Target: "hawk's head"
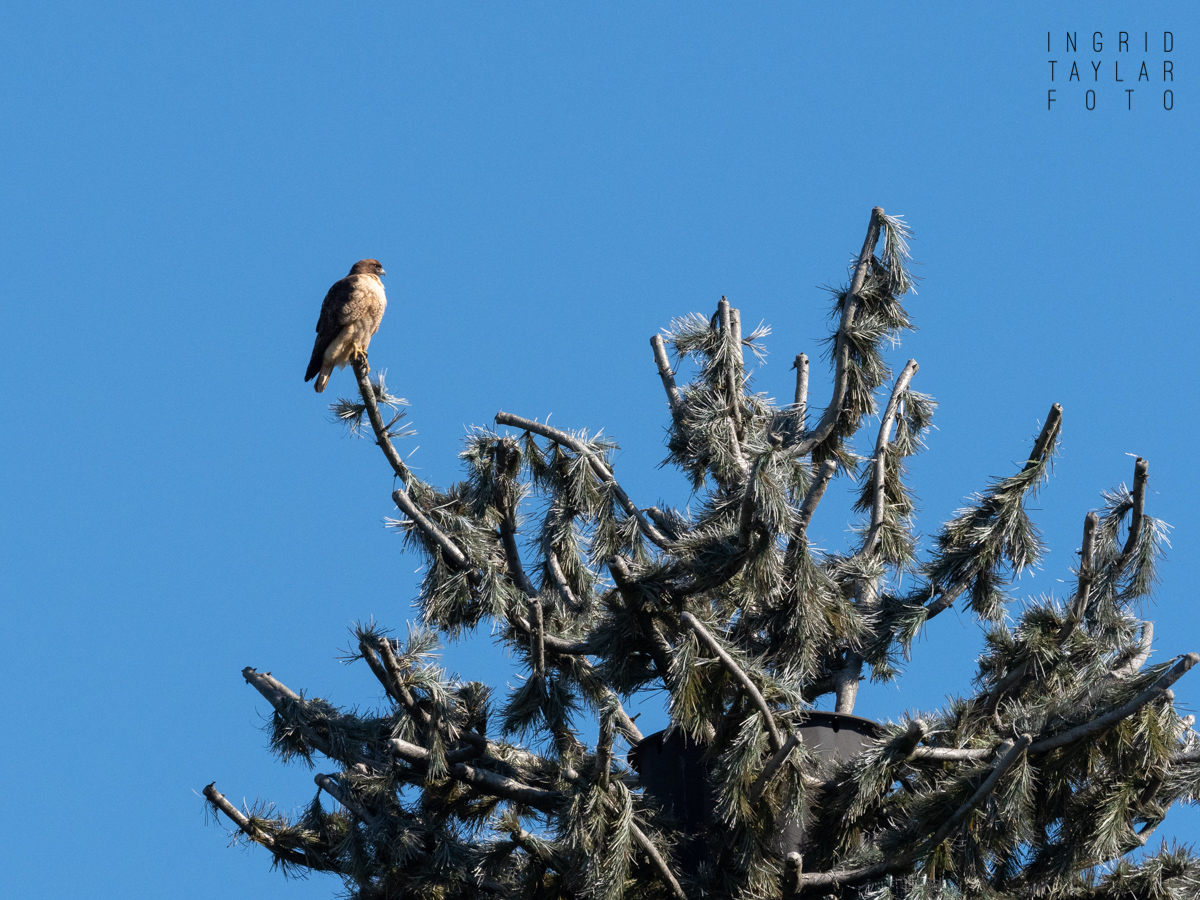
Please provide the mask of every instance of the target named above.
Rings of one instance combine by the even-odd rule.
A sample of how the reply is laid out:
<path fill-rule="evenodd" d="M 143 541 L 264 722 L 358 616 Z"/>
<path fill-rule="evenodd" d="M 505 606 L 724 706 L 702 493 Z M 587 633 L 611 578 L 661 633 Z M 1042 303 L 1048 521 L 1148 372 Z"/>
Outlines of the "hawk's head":
<path fill-rule="evenodd" d="M 378 277 L 382 277 L 386 274 L 380 262 L 375 259 L 365 259 L 357 262 L 353 265 L 350 271 L 349 275 L 362 274 L 374 275 Z"/>

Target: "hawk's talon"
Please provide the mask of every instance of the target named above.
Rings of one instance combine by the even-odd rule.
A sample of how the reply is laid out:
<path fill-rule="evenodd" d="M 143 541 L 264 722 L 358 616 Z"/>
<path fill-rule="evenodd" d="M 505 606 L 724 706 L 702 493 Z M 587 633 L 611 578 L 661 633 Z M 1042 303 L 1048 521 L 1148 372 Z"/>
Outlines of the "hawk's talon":
<path fill-rule="evenodd" d="M 365 371 L 369 375 L 370 369 L 367 352 L 357 346 L 352 353 L 352 359 L 355 364 L 361 364 Z"/>

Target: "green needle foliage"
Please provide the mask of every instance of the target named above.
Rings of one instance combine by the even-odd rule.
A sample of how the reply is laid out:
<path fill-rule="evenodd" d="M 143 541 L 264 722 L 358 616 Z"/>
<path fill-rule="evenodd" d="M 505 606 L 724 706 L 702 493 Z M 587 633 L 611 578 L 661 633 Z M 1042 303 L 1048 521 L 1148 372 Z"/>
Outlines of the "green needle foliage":
<path fill-rule="evenodd" d="M 265 806 L 239 810 L 210 784 L 207 801 L 287 873 L 332 872 L 352 898 L 503 898 L 605 900 L 813 898 L 1047 900 L 1178 900 L 1200 896 L 1200 863 L 1186 847 L 1144 848 L 1171 805 L 1200 795 L 1200 740 L 1174 707 L 1171 687 L 1198 659 L 1194 654 L 1149 666 L 1153 628 L 1136 613 L 1153 586 L 1167 528 L 1145 512 L 1147 465 L 1087 515 L 1071 593 L 1013 604 L 1010 582 L 1044 551 L 1025 506 L 1046 480 L 1058 443 L 1063 411 L 1054 406 L 1020 469 L 993 480 L 933 536 L 930 553 L 919 554 L 905 467 L 924 444 L 936 403 L 912 388 L 916 362 L 893 374 L 886 354 L 911 323 L 901 300 L 912 290 L 905 223 L 876 209 L 846 286 L 834 290 L 828 350 L 834 395 L 818 417 L 807 409 L 808 359 L 798 356 L 796 400 L 784 406 L 753 390 L 744 353 L 762 354 L 766 327 L 743 335 L 739 311 L 722 299 L 715 314 L 680 317 L 652 342 L 670 409 L 667 459 L 695 489 L 689 509 L 641 507 L 623 490 L 612 469 L 613 440 L 503 414 L 465 439 L 462 481 L 442 490 L 412 476 L 392 443 L 409 433 L 379 411 L 405 404 L 355 363 L 360 396 L 334 404 L 333 416 L 374 437 L 399 480 L 396 527 L 424 562 L 419 625 L 401 641 L 373 623 L 354 628 L 350 659 L 364 663 L 387 695 L 380 711 L 345 710 L 248 667 L 244 677 L 271 705 L 270 746 L 280 759 L 316 767 L 317 797 L 293 818 Z M 832 694 L 838 714 L 851 714 L 861 679 L 895 680 L 926 622 L 958 602 L 988 629 L 977 677 L 941 710 L 882 724 L 860 752 L 836 756 L 805 741 L 815 699 Z M 621 704 L 643 691 L 664 692 L 673 735 L 699 754 L 707 775 L 707 824 L 686 821 L 661 802 L 625 760 L 643 737 Z M 519 685 L 501 698 L 484 684 L 453 679 L 436 662 L 440 640 L 490 627 L 520 664 Z M 842 553 L 810 547 L 806 528 L 832 480 L 856 484 L 857 535 Z M 678 386 L 674 374 L 686 365 L 693 377 Z"/>

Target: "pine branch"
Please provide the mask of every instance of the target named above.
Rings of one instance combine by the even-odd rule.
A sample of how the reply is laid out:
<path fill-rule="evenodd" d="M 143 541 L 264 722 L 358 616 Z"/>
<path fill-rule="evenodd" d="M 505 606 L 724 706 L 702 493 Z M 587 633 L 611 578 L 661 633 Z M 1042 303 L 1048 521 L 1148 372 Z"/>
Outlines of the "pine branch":
<path fill-rule="evenodd" d="M 427 538 L 438 546 L 447 564 L 457 571 L 465 571 L 471 567 L 466 554 L 425 515 L 416 503 L 406 491 L 398 489 L 391 494 L 395 504 Z"/>
<path fill-rule="evenodd" d="M 377 635 L 377 646 L 381 655 L 384 669 L 394 690 L 394 698 L 416 722 L 422 725 L 428 725 L 431 716 L 427 710 L 419 706 L 412 694 L 404 684 L 404 674 L 397 659 L 390 639 L 383 635 Z"/>
<path fill-rule="evenodd" d="M 656 545 L 665 550 L 671 549 L 671 543 L 649 520 L 640 508 L 635 505 L 614 477 L 607 465 L 581 441 L 568 433 L 559 429 L 500 411 L 495 415 L 496 424 L 516 428 L 539 435 L 567 447 L 586 460 L 599 479 L 610 486 L 618 502 L 627 513 L 635 518 L 641 531 Z"/>
<path fill-rule="evenodd" d="M 318 773 L 313 778 L 318 787 L 327 793 L 357 818 L 369 827 L 373 827 L 378 822 L 377 817 L 368 812 L 360 802 L 331 775 Z"/>
<path fill-rule="evenodd" d="M 1054 403 L 1040 432 L 1033 449 L 1022 471 L 1027 472 L 1037 467 L 1045 457 L 1048 451 L 1052 448 L 1061 428 L 1063 409 L 1060 403 Z"/>
<path fill-rule="evenodd" d="M 688 900 L 687 896 L 671 871 L 664 858 L 653 843 L 635 823 L 631 823 L 630 831 L 635 842 L 646 855 L 670 888 L 677 900 Z"/>
<path fill-rule="evenodd" d="M 830 437 L 842 413 L 849 382 L 849 347 L 847 334 L 854 322 L 862 292 L 880 234 L 884 210 L 876 206 L 872 212 L 865 240 L 856 264 L 843 308 L 835 340 L 833 353 L 835 368 L 833 395 L 815 429 L 802 440 L 796 451 L 799 456 L 804 456 Z"/>
<path fill-rule="evenodd" d="M 654 618 L 646 609 L 627 563 L 621 556 L 615 556 L 607 562 L 615 583 L 627 607 L 634 615 L 649 644 L 649 652 L 660 677 L 666 679 L 670 669 L 671 648 Z"/>
<path fill-rule="evenodd" d="M 534 673 L 539 676 L 545 676 L 545 655 L 544 632 L 543 612 L 540 600 L 532 596 L 529 601 L 530 620 L 532 625 L 531 634 L 531 646 L 532 668 Z"/>
<path fill-rule="evenodd" d="M 215 789 L 215 781 L 204 788 L 203 793 L 208 802 L 227 816 L 247 838 L 270 851 L 276 859 L 287 864 L 319 871 L 347 874 L 341 865 L 335 860 L 328 857 L 285 847 L 279 844 L 271 833 L 255 824 L 251 819 L 235 807 L 225 796 Z"/>
<path fill-rule="evenodd" d="M 1120 557 L 1114 565 L 1114 579 L 1121 574 L 1135 555 L 1143 526 L 1144 520 L 1145 492 L 1148 475 L 1148 461 L 1138 456 L 1135 465 L 1134 485 L 1131 492 L 1133 504 L 1128 536 Z"/>
<path fill-rule="evenodd" d="M 1039 755 L 1099 734 L 1132 715 L 1150 702 L 1174 699 L 1169 687 L 1200 661 L 1200 654 L 1190 653 L 1181 658 L 1149 688 L 1122 706 L 1090 721 L 1061 733 L 1040 740 L 1030 748 L 1031 755 Z"/>
<path fill-rule="evenodd" d="M 690 612 L 684 611 L 680 617 L 681 623 L 689 627 L 720 661 L 739 684 L 762 714 L 772 748 L 776 752 L 781 751 L 784 745 L 772 712 L 761 692 L 747 674 L 725 650 L 713 636 Z"/>
<path fill-rule="evenodd" d="M 1000 779 L 1030 748 L 1032 738 L 1024 734 L 1016 743 L 1008 741 L 1001 745 L 1002 758 L 967 801 L 959 807 L 955 811 L 930 838 L 910 850 L 878 863 L 856 869 L 846 869 L 800 875 L 799 888 L 805 891 L 816 889 L 857 884 L 889 875 L 897 874 L 910 870 L 919 856 L 935 849 L 948 838 L 955 829 L 962 825 L 968 815 L 994 791 Z"/>
<path fill-rule="evenodd" d="M 743 394 L 735 361 L 731 360 L 727 372 L 727 383 L 726 388 L 728 393 L 729 411 L 736 432 L 735 441 L 740 440 L 743 433 L 742 402 Z M 722 338 L 728 347 L 737 349 L 737 362 L 741 363 L 741 353 L 740 328 L 734 328 L 734 314 L 727 299 L 723 296 L 718 305 L 718 321 Z M 740 447 L 737 456 L 741 456 Z"/>
<path fill-rule="evenodd" d="M 793 540 L 799 540 L 804 538 L 808 526 L 828 486 L 838 467 L 837 461 L 833 459 L 826 459 L 819 467 L 817 474 L 804 498 L 798 511 L 796 524 L 793 534 Z"/>
<path fill-rule="evenodd" d="M 536 597 L 537 591 L 528 577 L 522 562 L 516 540 L 515 512 L 511 509 L 505 509 L 498 527 L 505 555 L 509 576 L 515 585 L 529 597 Z"/>
<path fill-rule="evenodd" d="M 1094 567 L 1095 541 L 1099 518 L 1095 512 L 1089 512 L 1085 517 L 1084 530 L 1080 553 L 1081 557 L 1078 586 L 1066 620 L 1060 629 L 1057 640 L 1060 647 L 1065 644 L 1083 617 L 1088 605 L 1091 586 L 1095 576 Z M 1032 666 L 1032 659 L 1026 658 L 995 685 L 986 700 L 986 707 L 989 713 L 996 721 L 997 727 L 1001 727 L 998 715 L 999 705 L 1005 694 L 1024 681 Z"/>
<path fill-rule="evenodd" d="M 1021 471 L 1022 476 L 1045 466 L 1054 448 L 1057 437 L 1061 429 L 1063 409 L 1060 403 L 1054 403 L 1035 442 L 1033 450 Z M 949 584 L 933 584 L 932 598 L 925 605 L 925 621 L 927 622 L 951 606 L 954 602 L 980 573 L 971 569 L 963 577 Z M 981 502 L 986 502 L 990 498 L 985 496 Z M 1025 490 L 1033 489 L 1032 483 Z"/>
<path fill-rule="evenodd" d="M 307 702 L 268 673 L 261 673 L 250 667 L 245 667 L 242 672 L 244 679 L 262 695 L 282 718 L 297 727 L 306 743 L 328 758 L 348 765 L 359 763 L 374 771 L 380 771 L 386 768 L 386 763 L 365 755 L 360 752 L 344 757 L 337 754 L 330 740 L 302 722 L 297 721 L 291 707 L 303 707 Z"/>
<path fill-rule="evenodd" d="M 751 797 L 757 800 L 761 797 L 787 758 L 797 746 L 802 743 L 802 739 L 798 732 L 792 730 L 782 747 L 772 755 L 752 785 L 749 793 Z"/>
<path fill-rule="evenodd" d="M 483 793 L 549 813 L 557 812 L 565 800 L 565 795 L 560 792 L 535 787 L 481 767 L 463 762 L 453 762 L 451 754 L 447 754 L 447 774 L 456 780 L 474 787 Z M 387 748 L 398 757 L 411 764 L 422 767 L 428 765 L 431 760 L 431 752 L 425 748 L 399 738 L 391 738 L 386 743 Z"/>
<path fill-rule="evenodd" d="M 407 485 L 411 477 L 411 472 L 401 458 L 392 441 L 379 409 L 375 389 L 369 378 L 369 368 L 364 358 L 352 360 L 352 367 L 356 377 L 362 399 L 365 406 L 378 444 L 397 476 Z"/>
<path fill-rule="evenodd" d="M 886 460 L 890 439 L 890 435 L 898 409 L 900 397 L 907 388 L 918 368 L 917 361 L 910 359 L 897 379 L 881 421 L 873 459 L 873 495 L 870 526 L 862 545 L 862 554 L 868 554 L 874 549 L 884 522 Z"/>
<path fill-rule="evenodd" d="M 559 591 L 567 605 L 574 611 L 579 611 L 584 607 L 573 592 L 562 570 L 556 553 L 549 547 L 548 532 L 543 536 L 543 549 L 546 561 L 546 569 L 555 587 Z"/>

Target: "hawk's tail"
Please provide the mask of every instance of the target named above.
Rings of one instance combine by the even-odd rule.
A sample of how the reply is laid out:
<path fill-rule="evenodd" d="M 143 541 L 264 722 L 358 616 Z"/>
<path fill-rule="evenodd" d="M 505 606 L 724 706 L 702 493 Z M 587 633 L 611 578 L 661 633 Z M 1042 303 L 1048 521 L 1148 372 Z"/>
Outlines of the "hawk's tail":
<path fill-rule="evenodd" d="M 315 391 L 319 393 L 324 391 L 329 379 L 329 374 L 322 372 L 317 377 L 314 387 Z"/>

